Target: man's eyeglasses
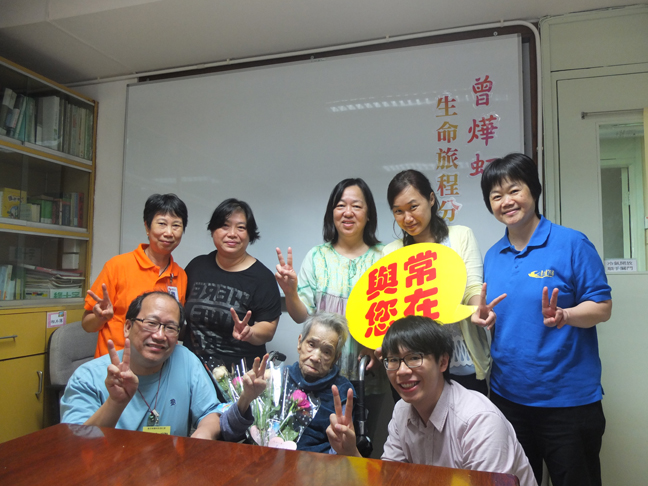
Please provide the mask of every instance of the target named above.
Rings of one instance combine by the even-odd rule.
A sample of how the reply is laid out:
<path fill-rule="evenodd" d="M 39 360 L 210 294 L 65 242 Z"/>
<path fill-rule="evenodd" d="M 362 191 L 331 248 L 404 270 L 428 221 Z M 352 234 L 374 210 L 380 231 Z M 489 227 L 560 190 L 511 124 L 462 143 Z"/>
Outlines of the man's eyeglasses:
<path fill-rule="evenodd" d="M 144 319 L 136 318 L 133 320 L 140 322 L 142 329 L 148 332 L 155 333 L 162 327 L 164 328 L 164 333 L 169 337 L 176 337 L 179 335 L 180 327 L 174 323 L 164 324 L 152 319 Z"/>
<path fill-rule="evenodd" d="M 417 368 L 421 366 L 423 362 L 424 355 L 420 353 L 412 353 L 405 356 L 404 358 L 392 357 L 383 358 L 383 363 L 385 367 L 388 371 L 395 371 L 399 369 L 401 362 L 404 362 L 407 367 L 411 369 Z"/>

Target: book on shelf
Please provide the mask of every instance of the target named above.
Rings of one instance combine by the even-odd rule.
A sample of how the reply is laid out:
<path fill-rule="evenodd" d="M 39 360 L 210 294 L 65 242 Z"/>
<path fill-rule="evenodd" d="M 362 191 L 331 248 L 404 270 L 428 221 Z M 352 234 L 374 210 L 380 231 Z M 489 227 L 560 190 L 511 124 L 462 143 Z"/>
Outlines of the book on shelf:
<path fill-rule="evenodd" d="M 40 206 L 40 222 L 43 223 L 52 224 L 52 218 L 53 198 L 45 195 L 40 195 L 42 196 L 29 197 L 27 202 Z"/>
<path fill-rule="evenodd" d="M 14 219 L 20 219 L 20 207 L 23 201 L 26 201 L 26 192 L 16 189 L 5 187 L 0 189 L 2 195 L 1 200 L 0 217 Z"/>
<path fill-rule="evenodd" d="M 0 135 L 6 135 L 26 142 L 33 143 L 88 160 L 92 160 L 92 153 L 94 113 L 93 109 L 77 105 L 60 96 L 53 95 L 34 98 L 27 95 L 18 94 L 9 87 L 0 88 Z"/>
<path fill-rule="evenodd" d="M 72 226 L 77 227 L 81 226 L 79 219 L 79 193 L 75 192 L 76 193 L 70 193 L 71 204 Z"/>
<path fill-rule="evenodd" d="M 20 219 L 27 221 L 36 222 L 40 222 L 40 215 L 41 207 L 39 204 L 27 203 L 22 203 L 20 206 Z"/>
<path fill-rule="evenodd" d="M 23 268 L 28 271 L 31 271 L 54 276 L 61 276 L 73 278 L 79 278 L 83 280 L 86 278 L 82 276 L 82 270 L 71 271 L 73 270 L 62 270 L 52 269 L 44 267 L 21 263 L 19 263 L 18 266 Z"/>
<path fill-rule="evenodd" d="M 64 194 L 59 200 L 59 224 L 66 226 L 72 226 L 71 219 L 71 203 L 69 197 L 65 197 Z"/>
<path fill-rule="evenodd" d="M 76 227 L 83 227 L 84 217 L 84 193 L 73 192 L 71 193 L 52 193 L 44 195 L 34 196 L 28 198 L 28 203 L 35 204 L 40 206 L 40 222 L 43 223 L 53 224 Z M 32 209 L 32 218 L 34 213 L 37 209 Z"/>
<path fill-rule="evenodd" d="M 85 149 L 84 154 L 85 159 L 92 160 L 93 156 L 94 125 L 94 110 L 89 109 L 85 111 L 87 111 L 85 128 L 85 140 L 84 145 Z"/>
<path fill-rule="evenodd" d="M 24 294 L 25 272 L 24 268 L 18 267 L 20 266 L 15 266 L 13 270 L 13 274 L 11 278 L 15 280 L 15 299 L 20 300 L 24 299 Z"/>
<path fill-rule="evenodd" d="M 24 139 L 26 142 L 35 143 L 36 141 L 36 99 L 29 97 L 27 103 L 27 109 L 25 125 L 25 134 Z"/>
<path fill-rule="evenodd" d="M 24 297 L 26 300 L 39 299 L 45 299 L 49 298 L 49 289 L 34 289 L 26 288 L 24 293 Z"/>
<path fill-rule="evenodd" d="M 69 212 L 67 219 L 68 223 L 63 223 L 70 226 L 79 227 L 78 220 L 78 193 L 63 193 L 62 198 L 65 204 L 65 200 L 68 204 Z M 66 219 L 64 216 L 64 222 Z"/>
<path fill-rule="evenodd" d="M 58 128 L 59 126 L 56 150 L 64 152 L 63 144 L 64 140 L 65 130 L 65 114 L 66 106 L 68 103 L 65 99 L 58 97 L 59 105 L 58 117 L 59 115 Z"/>
<path fill-rule="evenodd" d="M 15 286 L 16 282 L 14 277 L 13 276 L 9 282 L 8 282 L 4 298 L 5 301 L 15 300 L 16 296 L 16 290 Z"/>
<path fill-rule="evenodd" d="M 68 288 L 64 289 L 54 288 L 29 288 L 25 289 L 25 299 L 31 300 L 34 299 L 43 299 L 48 298 L 57 299 L 76 298 L 80 298 L 84 296 L 82 287 L 78 287 L 74 288 Z"/>
<path fill-rule="evenodd" d="M 40 125 L 37 125 L 37 143 L 41 145 L 55 150 L 59 150 L 60 120 L 60 97 L 53 95 L 44 97 L 38 98 L 38 118 Z"/>
<path fill-rule="evenodd" d="M 64 225 L 63 217 L 63 213 L 64 209 L 63 208 L 64 205 L 62 197 L 56 196 L 53 198 L 52 213 L 52 223 L 56 225 Z"/>
<path fill-rule="evenodd" d="M 87 109 L 79 108 L 77 115 L 78 123 L 76 137 L 76 150 L 79 157 L 85 158 L 85 139 L 86 121 L 86 117 Z"/>
<path fill-rule="evenodd" d="M 39 98 L 36 102 L 35 130 L 35 143 L 41 146 L 43 139 L 43 115 L 42 104 Z"/>
<path fill-rule="evenodd" d="M 0 300 L 13 300 L 15 295 L 15 289 L 13 292 L 10 290 L 12 278 L 12 274 L 13 266 L 9 264 L 4 265 L 0 265 Z"/>
<path fill-rule="evenodd" d="M 50 294 L 50 298 L 79 298 L 84 296 L 83 289 L 82 287 L 77 287 L 73 288 L 49 288 Z"/>
<path fill-rule="evenodd" d="M 77 227 L 81 228 L 85 228 L 84 221 L 84 213 L 85 209 L 84 206 L 85 202 L 84 197 L 84 192 L 78 192 L 77 195 L 78 200 L 77 211 Z"/>
<path fill-rule="evenodd" d="M 0 111 L 0 134 L 5 135 L 7 134 L 7 123 L 11 118 L 13 114 L 13 110 L 17 96 L 15 92 L 9 88 L 7 87 L 2 89 Z"/>
<path fill-rule="evenodd" d="M 76 147 L 77 142 L 78 122 L 76 115 L 78 108 L 77 106 L 72 104 L 68 104 L 66 124 L 66 128 L 65 139 L 66 143 L 65 152 L 74 155 L 76 155 L 75 151 L 72 149 Z"/>
<path fill-rule="evenodd" d="M 52 298 L 74 298 L 83 296 L 83 284 L 85 280 L 81 270 L 75 271 L 53 269 L 25 264 L 18 264 L 18 266 L 24 273 L 24 278 L 21 285 L 24 285 L 25 299 Z"/>
<path fill-rule="evenodd" d="M 31 109 L 33 99 L 29 97 L 25 96 L 23 105 L 18 119 L 16 128 L 13 136 L 18 139 L 24 141 L 26 140 L 27 133 L 29 124 Z"/>
<path fill-rule="evenodd" d="M 24 115 L 25 108 L 26 104 L 26 95 L 18 94 L 13 108 L 8 116 L 6 125 L 7 135 L 15 138 L 17 137 L 17 133 L 20 127 L 19 123 L 21 122 Z"/>

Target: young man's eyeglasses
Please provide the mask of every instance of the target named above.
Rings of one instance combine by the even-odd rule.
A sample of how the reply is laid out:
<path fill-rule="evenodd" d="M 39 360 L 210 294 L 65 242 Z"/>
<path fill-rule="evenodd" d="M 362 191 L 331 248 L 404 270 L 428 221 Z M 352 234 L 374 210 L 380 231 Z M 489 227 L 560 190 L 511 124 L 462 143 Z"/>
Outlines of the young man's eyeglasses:
<path fill-rule="evenodd" d="M 417 368 L 421 366 L 423 362 L 424 355 L 420 353 L 410 353 L 403 358 L 391 357 L 383 358 L 383 363 L 385 367 L 388 371 L 395 371 L 399 369 L 401 362 L 404 362 L 407 367 L 411 369 Z"/>
<path fill-rule="evenodd" d="M 176 337 L 179 335 L 180 327 L 174 323 L 164 324 L 152 319 L 144 319 L 136 318 L 132 320 L 140 322 L 142 329 L 148 332 L 155 333 L 162 327 L 164 328 L 164 333 L 169 337 Z"/>

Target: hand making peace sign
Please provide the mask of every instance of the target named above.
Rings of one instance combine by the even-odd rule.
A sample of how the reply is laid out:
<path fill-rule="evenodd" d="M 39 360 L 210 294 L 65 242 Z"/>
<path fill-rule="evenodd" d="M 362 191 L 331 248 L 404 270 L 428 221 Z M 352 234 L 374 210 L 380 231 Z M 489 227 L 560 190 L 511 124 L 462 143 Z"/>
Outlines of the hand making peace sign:
<path fill-rule="evenodd" d="M 486 305 L 487 284 L 483 283 L 480 297 L 480 301 L 475 312 L 471 318 L 472 323 L 481 327 L 484 327 L 491 330 L 495 324 L 496 319 L 496 315 L 493 308 L 507 296 L 507 294 L 503 294 L 492 300 L 490 304 Z"/>
<path fill-rule="evenodd" d="M 252 327 L 247 324 L 251 318 L 252 312 L 248 310 L 242 322 L 239 318 L 234 308 L 230 308 L 231 315 L 234 321 L 234 328 L 232 334 L 235 339 L 242 341 L 247 341 L 251 338 L 253 334 Z"/>
<path fill-rule="evenodd" d="M 548 327 L 556 327 L 560 329 L 567 324 L 568 316 L 568 311 L 557 306 L 557 301 L 559 292 L 558 288 L 554 288 L 552 292 L 551 300 L 549 300 L 548 293 L 548 287 L 543 287 L 542 304 L 542 312 L 544 325 Z"/>
<path fill-rule="evenodd" d="M 289 247 L 287 251 L 287 259 L 285 262 L 280 249 L 276 248 L 279 263 L 276 267 L 277 271 L 275 277 L 279 285 L 285 294 L 289 294 L 297 291 L 298 276 L 293 267 L 293 260 L 292 249 Z"/>
<path fill-rule="evenodd" d="M 356 445 L 356 437 L 352 419 L 353 403 L 353 388 L 348 388 L 346 406 L 343 414 L 342 405 L 338 389 L 335 385 L 332 385 L 332 390 L 334 401 L 335 413 L 330 415 L 330 424 L 327 428 L 326 432 L 331 446 L 337 454 L 352 456 L 361 457 Z"/>
<path fill-rule="evenodd" d="M 92 311 L 100 323 L 104 323 L 108 321 L 113 318 L 114 313 L 113 306 L 108 293 L 106 284 L 102 284 L 103 297 L 101 298 L 91 290 L 87 290 L 87 294 L 94 299 L 97 303 L 93 307 Z"/>
<path fill-rule="evenodd" d="M 118 403 L 128 403 L 132 398 L 138 389 L 139 379 L 130 369 L 130 340 L 126 337 L 122 360 L 120 360 L 112 340 L 108 340 L 107 346 L 111 362 L 107 369 L 107 376 L 105 382 L 106 387 L 112 400 Z"/>
<path fill-rule="evenodd" d="M 248 397 L 250 402 L 256 398 L 259 397 L 266 387 L 265 373 L 268 360 L 270 354 L 265 354 L 262 359 L 258 357 L 255 358 L 252 370 L 250 370 L 242 376 L 243 391 L 242 396 Z"/>

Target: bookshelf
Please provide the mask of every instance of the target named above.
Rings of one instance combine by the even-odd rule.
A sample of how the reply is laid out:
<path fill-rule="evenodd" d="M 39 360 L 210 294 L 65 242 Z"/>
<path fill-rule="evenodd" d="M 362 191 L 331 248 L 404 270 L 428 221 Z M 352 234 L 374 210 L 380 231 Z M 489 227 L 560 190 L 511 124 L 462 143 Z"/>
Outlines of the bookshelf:
<path fill-rule="evenodd" d="M 0 443 L 47 426 L 44 405 L 47 401 L 47 342 L 54 328 L 47 326 L 47 313 L 66 312 L 67 322 L 79 321 L 83 313 L 83 298 L 88 287 L 92 241 L 92 223 L 95 159 L 97 102 L 0 57 L 0 395 L 0 412 L 6 425 L 0 433 Z"/>
<path fill-rule="evenodd" d="M 0 57 L 0 173 L 2 177 L 0 190 L 0 309 L 49 305 L 56 306 L 62 301 L 80 303 L 86 289 L 91 238 L 90 226 L 93 196 L 96 113 L 96 102 L 5 60 Z"/>

